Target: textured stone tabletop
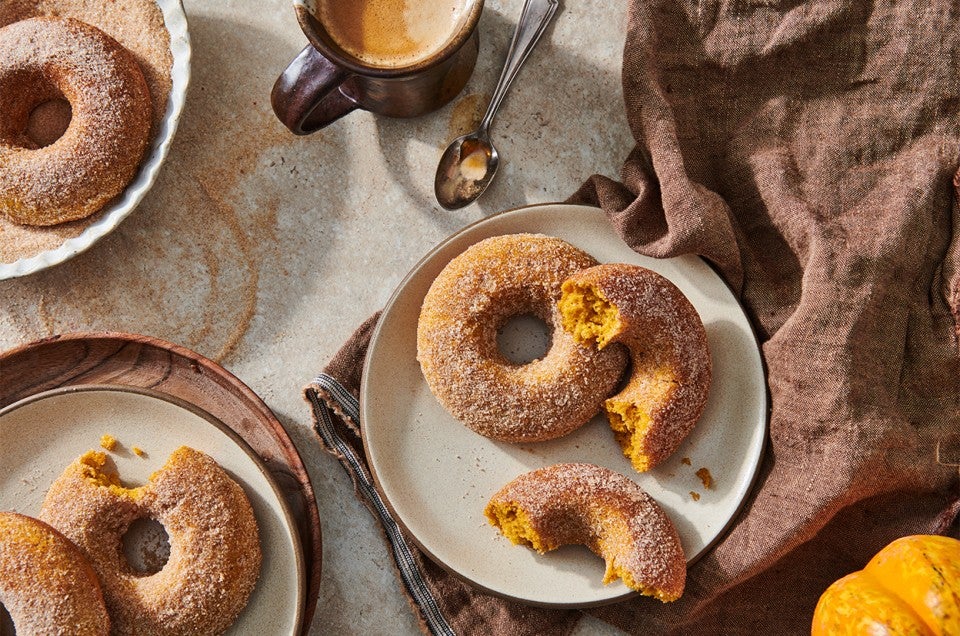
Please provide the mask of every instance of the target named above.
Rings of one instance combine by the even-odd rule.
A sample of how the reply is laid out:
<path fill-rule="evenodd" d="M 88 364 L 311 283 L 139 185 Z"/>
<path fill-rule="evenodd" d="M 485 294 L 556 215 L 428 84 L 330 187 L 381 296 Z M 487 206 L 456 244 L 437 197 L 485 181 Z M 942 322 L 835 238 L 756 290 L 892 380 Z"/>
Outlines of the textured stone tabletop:
<path fill-rule="evenodd" d="M 433 198 L 433 175 L 445 144 L 477 123 L 496 81 L 522 0 L 487 0 L 480 26 L 481 48 L 476 70 L 464 92 L 442 111 L 414 120 L 388 120 L 359 111 L 311 137 L 295 138 L 273 117 L 268 98 L 275 77 L 306 43 L 287 0 L 185 0 L 193 49 L 192 83 L 176 140 L 156 185 L 137 210 L 110 235 L 71 261 L 25 278 L 0 281 L 0 350 L 64 332 L 107 330 L 143 333 L 183 345 L 224 365 L 262 397 L 289 431 L 310 471 L 319 506 L 323 532 L 323 577 L 313 630 L 316 634 L 418 633 L 415 620 L 399 590 L 389 556 L 366 509 L 356 499 L 343 468 L 316 445 L 301 389 L 361 322 L 384 304 L 405 273 L 433 246 L 468 223 L 507 208 L 566 199 L 592 172 L 615 177 L 632 144 L 622 105 L 620 65 L 625 28 L 625 3 L 584 0 L 567 2 L 518 78 L 492 130 L 502 161 L 497 179 L 479 202 L 455 213 L 443 211 Z M 611 633 L 610 628 L 588 619 L 580 626 L 580 633 Z"/>

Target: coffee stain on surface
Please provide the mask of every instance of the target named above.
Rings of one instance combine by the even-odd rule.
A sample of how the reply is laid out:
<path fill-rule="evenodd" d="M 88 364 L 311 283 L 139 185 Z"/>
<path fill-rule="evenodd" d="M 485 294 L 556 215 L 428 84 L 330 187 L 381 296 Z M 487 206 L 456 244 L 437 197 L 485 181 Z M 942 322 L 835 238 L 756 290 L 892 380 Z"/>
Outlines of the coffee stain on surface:
<path fill-rule="evenodd" d="M 248 112 L 250 120 L 242 122 L 243 130 L 259 130 L 259 135 L 223 135 L 224 141 L 213 146 L 207 164 L 213 168 L 194 176 L 202 203 L 198 210 L 212 208 L 225 226 L 236 249 L 232 255 L 240 261 L 244 274 L 238 290 L 222 291 L 222 279 L 231 273 L 224 270 L 220 261 L 227 257 L 221 246 L 213 245 L 205 247 L 204 256 L 210 277 L 211 293 L 223 307 L 240 307 L 230 327 L 217 330 L 212 323 L 206 333 L 218 331 L 227 335 L 211 358 L 220 364 L 237 350 L 249 329 L 257 312 L 260 272 L 265 250 L 276 243 L 276 228 L 278 216 L 278 206 L 262 188 L 255 189 L 252 201 L 244 203 L 233 201 L 244 194 L 242 185 L 245 179 L 258 176 L 256 168 L 259 159 L 270 152 L 296 142 L 276 121 L 271 113 L 260 110 L 255 102 Z"/>
<path fill-rule="evenodd" d="M 441 154 L 451 142 L 458 137 L 476 130 L 483 116 L 489 97 L 479 93 L 470 93 L 456 101 L 452 108 L 448 126 L 446 142 L 440 148 Z"/>
<path fill-rule="evenodd" d="M 210 294 L 208 301 L 211 305 L 216 305 L 222 302 L 220 298 L 220 287 L 215 283 L 218 279 L 220 270 L 219 260 L 214 245 L 204 245 L 202 253 L 202 258 L 207 271 L 208 278 L 211 287 Z M 212 333 L 214 328 L 210 312 L 204 312 L 201 326 L 195 337 L 199 341 L 205 341 Z"/>

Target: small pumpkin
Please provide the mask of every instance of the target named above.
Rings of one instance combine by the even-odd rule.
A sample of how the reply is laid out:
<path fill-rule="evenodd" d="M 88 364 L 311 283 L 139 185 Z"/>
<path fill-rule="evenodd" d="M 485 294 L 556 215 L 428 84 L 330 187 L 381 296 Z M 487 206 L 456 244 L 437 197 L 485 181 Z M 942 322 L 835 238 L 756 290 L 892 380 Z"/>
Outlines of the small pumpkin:
<path fill-rule="evenodd" d="M 895 540 L 875 555 L 864 568 L 836 581 L 823 593 L 815 609 L 811 634 L 815 636 L 871 635 L 906 636 L 960 636 L 960 541 L 948 537 L 927 535 L 914 535 Z"/>

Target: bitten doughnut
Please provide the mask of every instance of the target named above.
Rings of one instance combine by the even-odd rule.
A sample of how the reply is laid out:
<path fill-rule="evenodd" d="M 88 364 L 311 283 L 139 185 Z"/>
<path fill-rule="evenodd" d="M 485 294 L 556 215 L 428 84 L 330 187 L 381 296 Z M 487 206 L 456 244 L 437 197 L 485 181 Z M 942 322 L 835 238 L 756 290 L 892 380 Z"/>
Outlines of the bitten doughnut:
<path fill-rule="evenodd" d="M 221 633 L 232 624 L 245 606 L 259 574 L 261 555 L 257 525 L 249 501 L 240 486 L 207 454 L 182 446 L 152 475 L 146 485 L 135 488 L 123 488 L 117 474 L 106 467 L 107 456 L 101 452 L 91 450 L 72 463 L 52 485 L 44 501 L 40 517 L 75 542 L 86 555 L 101 579 L 115 634 L 174 635 Z M 150 576 L 135 572 L 126 560 L 121 546 L 122 537 L 132 522 L 141 518 L 151 518 L 162 524 L 169 538 L 170 556 L 163 568 Z"/>
<path fill-rule="evenodd" d="M 10 615 L 18 634 L 75 634 L 79 636 L 108 636 L 110 628 L 110 621 L 96 574 L 79 549 L 64 536 L 45 523 L 20 514 L 0 512 L 0 602 Z"/>
<path fill-rule="evenodd" d="M 100 30 L 77 20 L 41 17 L 13 23 L 0 29 L 0 212 L 15 223 L 46 226 L 89 216 L 123 191 L 134 177 L 148 144 L 152 121 L 151 99 L 144 76 L 132 54 Z M 26 134 L 30 114 L 39 104 L 64 97 L 71 105 L 72 117 L 66 132 L 52 144 L 40 149 Z"/>
<path fill-rule="evenodd" d="M 675 600 L 683 594 L 686 575 L 686 560 L 678 534 L 669 518 L 653 498 L 630 479 L 609 469 L 587 463 L 568 463 L 553 465 L 520 475 L 506 485 L 492 497 L 484 511 L 490 523 L 515 544 L 529 546 L 542 554 L 564 545 L 582 544 L 605 560 L 604 584 L 620 578 L 627 587 L 666 602 Z"/>
<path fill-rule="evenodd" d="M 430 390 L 452 415 L 483 436 L 510 442 L 542 441 L 565 435 L 583 424 L 598 412 L 605 397 L 611 393 L 626 364 L 626 353 L 615 348 L 603 351 L 580 345 L 561 328 L 557 307 L 561 284 L 569 275 L 597 263 L 590 255 L 559 239 L 530 233 L 491 237 L 472 246 L 451 261 L 434 280 L 422 303 L 417 332 L 417 357 Z M 511 317 L 531 313 L 553 327 L 551 347 L 544 357 L 526 364 L 513 364 L 498 350 L 497 332 Z"/>
<path fill-rule="evenodd" d="M 559 308 L 564 328 L 579 342 L 602 350 L 613 343 L 623 343 L 629 350 L 633 369 L 628 382 L 622 391 L 606 400 L 604 407 L 618 443 L 637 471 L 645 471 L 657 465 L 673 453 L 693 428 L 705 408 L 711 380 L 711 363 L 704 326 L 694 307 L 678 288 L 663 276 L 643 267 L 626 264 L 604 264 L 576 273 L 564 282 Z"/>

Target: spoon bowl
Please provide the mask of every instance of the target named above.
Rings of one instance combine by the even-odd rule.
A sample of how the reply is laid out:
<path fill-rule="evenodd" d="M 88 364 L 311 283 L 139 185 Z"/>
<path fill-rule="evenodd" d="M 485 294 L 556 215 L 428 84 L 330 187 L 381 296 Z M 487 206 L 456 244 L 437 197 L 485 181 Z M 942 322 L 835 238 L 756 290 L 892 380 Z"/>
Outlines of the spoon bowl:
<path fill-rule="evenodd" d="M 447 148 L 440 159 L 435 181 L 435 191 L 437 199 L 441 206 L 448 210 L 454 210 L 464 207 L 481 195 L 491 182 L 499 166 L 499 156 L 496 149 L 481 130 L 457 138 Z"/>

